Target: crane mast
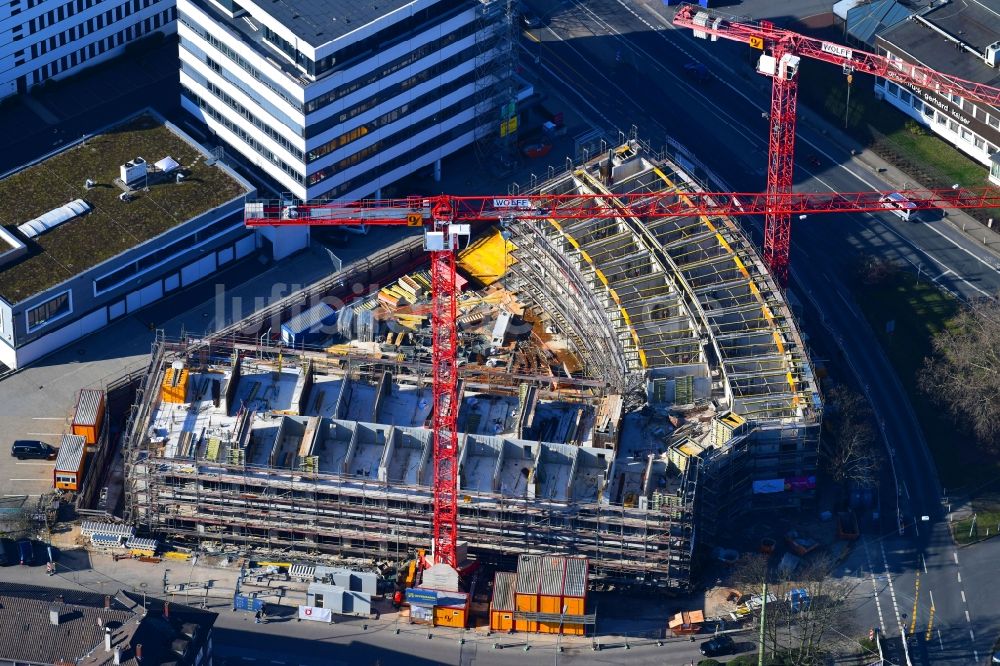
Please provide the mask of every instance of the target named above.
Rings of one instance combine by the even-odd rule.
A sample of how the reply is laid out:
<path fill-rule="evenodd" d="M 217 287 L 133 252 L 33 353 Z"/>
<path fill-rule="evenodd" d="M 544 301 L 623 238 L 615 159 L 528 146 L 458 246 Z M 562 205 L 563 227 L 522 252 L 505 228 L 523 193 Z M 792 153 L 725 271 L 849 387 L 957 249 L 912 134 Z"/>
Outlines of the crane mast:
<path fill-rule="evenodd" d="M 968 100 L 995 106 L 1000 105 L 1000 89 L 951 76 L 898 58 L 875 54 L 779 28 L 769 21 L 743 21 L 714 13 L 693 5 L 682 5 L 673 18 L 674 25 L 691 29 L 695 37 L 716 41 L 722 39 L 744 43 L 762 51 L 756 71 L 772 78 L 767 179 L 766 191 L 772 198 L 765 214 L 764 257 L 776 279 L 786 285 L 788 276 L 791 232 L 791 214 L 780 208 L 783 195 L 791 192 L 793 181 L 797 88 L 799 60 L 804 57 L 841 66 L 845 73 L 860 72 L 889 79 L 901 84 L 942 94 L 957 95 Z"/>

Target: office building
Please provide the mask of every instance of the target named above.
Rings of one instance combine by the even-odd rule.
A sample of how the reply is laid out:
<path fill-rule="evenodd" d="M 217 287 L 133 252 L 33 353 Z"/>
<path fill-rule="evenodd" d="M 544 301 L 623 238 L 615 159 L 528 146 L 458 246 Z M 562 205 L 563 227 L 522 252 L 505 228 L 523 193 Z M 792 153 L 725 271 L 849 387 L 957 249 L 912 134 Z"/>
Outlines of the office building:
<path fill-rule="evenodd" d="M 173 33 L 175 29 L 175 0 L 10 0 L 0 4 L 0 99 L 29 90 L 33 86 L 52 79 L 57 79 L 122 53 L 127 44 L 156 32 Z"/>
<path fill-rule="evenodd" d="M 286 192 L 298 199 L 334 198 L 351 199 L 375 195 L 381 188 L 432 164 L 439 170 L 441 158 L 473 143 L 477 136 L 500 131 L 499 95 L 491 93 L 507 74 L 502 60 L 510 55 L 509 22 L 502 0 L 390 0 L 366 4 L 351 0 L 282 0 L 275 2 L 219 0 L 182 0 L 178 3 L 182 104 L 247 161 L 263 170 Z"/>
<path fill-rule="evenodd" d="M 0 198 L 6 203 L 0 212 L 0 333 L 0 364 L 15 369 L 199 280 L 257 249 L 256 233 L 243 226 L 244 197 L 256 194 L 248 182 L 220 163 L 178 128 L 147 112 L 19 169 L 0 179 Z"/>

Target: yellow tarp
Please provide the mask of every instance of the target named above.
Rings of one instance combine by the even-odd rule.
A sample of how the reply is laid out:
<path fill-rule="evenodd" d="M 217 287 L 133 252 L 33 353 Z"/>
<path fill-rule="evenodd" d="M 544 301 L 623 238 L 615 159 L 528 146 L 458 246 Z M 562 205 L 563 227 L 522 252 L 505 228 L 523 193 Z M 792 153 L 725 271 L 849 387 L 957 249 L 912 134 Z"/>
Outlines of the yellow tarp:
<path fill-rule="evenodd" d="M 458 266 L 462 271 L 482 284 L 487 286 L 497 281 L 516 260 L 510 255 L 513 250 L 517 249 L 515 245 L 509 241 L 505 241 L 497 231 L 476 241 L 458 255 Z"/>

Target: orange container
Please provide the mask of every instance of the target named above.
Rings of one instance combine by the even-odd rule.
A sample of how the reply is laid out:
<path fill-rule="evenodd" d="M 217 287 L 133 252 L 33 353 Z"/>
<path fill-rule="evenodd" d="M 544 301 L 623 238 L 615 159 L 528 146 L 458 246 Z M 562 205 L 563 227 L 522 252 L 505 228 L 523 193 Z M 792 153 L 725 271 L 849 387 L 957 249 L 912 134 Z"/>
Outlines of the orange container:
<path fill-rule="evenodd" d="M 86 444 L 93 445 L 97 443 L 105 412 L 105 395 L 103 391 L 94 389 L 82 389 L 79 394 L 72 424 L 72 434 L 84 437 Z"/>

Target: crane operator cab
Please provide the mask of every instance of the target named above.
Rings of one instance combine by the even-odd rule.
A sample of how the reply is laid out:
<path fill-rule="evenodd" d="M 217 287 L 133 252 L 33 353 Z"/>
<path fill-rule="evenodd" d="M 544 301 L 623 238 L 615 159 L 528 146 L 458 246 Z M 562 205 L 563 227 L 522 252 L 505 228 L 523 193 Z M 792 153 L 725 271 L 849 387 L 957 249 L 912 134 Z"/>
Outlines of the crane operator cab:
<path fill-rule="evenodd" d="M 917 203 L 907 198 L 898 192 L 892 192 L 880 198 L 880 202 L 883 208 L 905 221 L 919 221 L 919 207 Z"/>

